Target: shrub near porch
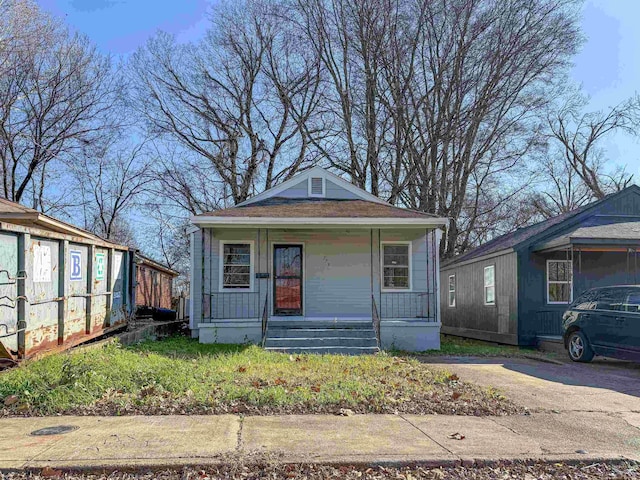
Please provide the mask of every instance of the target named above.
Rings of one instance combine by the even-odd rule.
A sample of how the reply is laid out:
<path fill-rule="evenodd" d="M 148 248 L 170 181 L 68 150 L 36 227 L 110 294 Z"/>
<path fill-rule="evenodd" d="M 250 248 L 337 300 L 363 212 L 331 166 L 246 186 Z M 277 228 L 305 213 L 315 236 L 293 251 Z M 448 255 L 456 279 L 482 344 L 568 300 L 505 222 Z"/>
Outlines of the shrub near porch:
<path fill-rule="evenodd" d="M 58 413 L 96 415 L 159 414 L 210 414 L 233 413 L 256 414 L 339 413 L 340 409 L 349 409 L 357 413 L 428 413 L 474 415 L 500 415 L 521 412 L 519 408 L 495 391 L 460 382 L 455 374 L 420 364 L 417 360 L 384 354 L 367 356 L 293 355 L 267 352 L 256 346 L 221 345 L 204 345 L 187 338 L 179 337 L 125 348 L 114 342 L 98 349 L 54 355 L 28 363 L 0 375 L 0 401 L 4 402 L 3 415 L 49 415 Z"/>

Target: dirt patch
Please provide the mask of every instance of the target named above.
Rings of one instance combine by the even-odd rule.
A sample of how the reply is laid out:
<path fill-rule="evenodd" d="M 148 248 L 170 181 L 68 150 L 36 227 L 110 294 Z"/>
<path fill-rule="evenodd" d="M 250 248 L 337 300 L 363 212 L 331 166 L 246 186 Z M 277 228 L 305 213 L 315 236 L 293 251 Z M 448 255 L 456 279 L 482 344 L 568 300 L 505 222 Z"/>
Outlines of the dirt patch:
<path fill-rule="evenodd" d="M 408 392 L 403 389 L 390 388 L 382 398 L 353 398 L 323 404 L 313 398 L 299 403 L 253 403 L 249 400 L 223 400 L 213 395 L 203 401 L 188 391 L 180 395 L 150 387 L 134 394 L 111 390 L 91 405 L 71 407 L 57 412 L 66 415 L 97 416 L 144 415 L 197 415 L 220 414 L 269 415 L 298 414 L 342 414 L 346 411 L 358 414 L 426 414 L 492 416 L 510 415 L 527 413 L 527 410 L 504 397 L 498 390 L 483 388 L 470 383 L 462 382 L 453 374 L 447 382 L 433 386 L 429 390 Z M 0 409 L 0 416 L 41 416 L 47 414 L 37 409 L 32 409 L 24 404 L 17 403 Z M 295 385 L 288 388 L 296 389 Z"/>

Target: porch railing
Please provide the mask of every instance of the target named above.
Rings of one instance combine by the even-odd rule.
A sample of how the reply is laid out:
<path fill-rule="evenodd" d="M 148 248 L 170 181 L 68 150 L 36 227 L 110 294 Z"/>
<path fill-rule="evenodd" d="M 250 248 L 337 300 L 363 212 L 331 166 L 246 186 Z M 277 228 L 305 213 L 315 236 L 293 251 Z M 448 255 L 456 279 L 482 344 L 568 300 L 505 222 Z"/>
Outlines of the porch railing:
<path fill-rule="evenodd" d="M 204 317 L 212 320 L 231 319 L 241 319 L 260 318 L 261 314 L 260 296 L 260 292 L 217 292 L 204 295 L 205 302 L 204 309 Z"/>
<path fill-rule="evenodd" d="M 381 348 L 381 342 L 380 321 L 380 317 L 374 295 L 372 295 L 372 317 L 373 327 L 376 337 L 378 348 Z"/>
<path fill-rule="evenodd" d="M 434 292 L 381 292 L 380 297 L 381 304 L 380 315 L 381 319 L 398 319 L 402 318 L 407 319 L 432 319 L 435 321 L 435 304 L 436 297 Z"/>
<path fill-rule="evenodd" d="M 264 347 L 266 342 L 266 338 L 268 330 L 268 296 L 265 302 L 262 314 L 262 331 L 261 346 Z"/>

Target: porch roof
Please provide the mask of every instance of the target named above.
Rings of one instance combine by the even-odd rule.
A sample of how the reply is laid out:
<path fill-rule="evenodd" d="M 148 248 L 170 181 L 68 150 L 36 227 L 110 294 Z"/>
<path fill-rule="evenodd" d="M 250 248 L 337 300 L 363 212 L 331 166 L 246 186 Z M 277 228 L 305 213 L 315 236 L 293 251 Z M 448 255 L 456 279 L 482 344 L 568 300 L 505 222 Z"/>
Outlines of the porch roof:
<path fill-rule="evenodd" d="M 426 213 L 385 204 L 359 199 L 292 198 L 272 197 L 250 204 L 206 213 L 192 217 L 192 222 L 197 225 L 205 225 L 254 226 L 258 225 L 331 226 L 337 225 L 362 226 L 380 225 L 416 227 L 416 226 L 443 227 L 448 224 L 448 219 Z"/>
<path fill-rule="evenodd" d="M 539 244 L 535 245 L 533 249 L 535 251 L 567 249 L 572 246 L 583 246 L 592 250 L 596 249 L 602 251 L 614 249 L 625 250 L 625 247 L 631 247 L 635 248 L 640 247 L 640 221 L 627 221 L 625 222 L 604 224 L 579 227 L 572 231 Z"/>

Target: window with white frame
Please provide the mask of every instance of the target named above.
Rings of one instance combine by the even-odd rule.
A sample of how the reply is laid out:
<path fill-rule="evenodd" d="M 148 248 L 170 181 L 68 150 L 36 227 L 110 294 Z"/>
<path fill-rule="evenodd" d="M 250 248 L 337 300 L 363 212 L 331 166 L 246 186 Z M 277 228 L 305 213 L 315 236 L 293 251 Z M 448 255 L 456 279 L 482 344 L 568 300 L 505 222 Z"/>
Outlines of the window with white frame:
<path fill-rule="evenodd" d="M 382 245 L 382 261 L 383 289 L 388 290 L 410 290 L 411 286 L 411 269 L 410 265 L 411 257 L 411 247 L 410 243 L 386 243 Z"/>
<path fill-rule="evenodd" d="M 547 260 L 547 304 L 568 304 L 572 302 L 572 260 Z"/>
<path fill-rule="evenodd" d="M 221 285 L 223 290 L 237 290 L 241 289 L 248 290 L 252 288 L 252 275 L 253 269 L 252 262 L 253 244 L 250 242 L 222 242 L 221 251 L 221 269 L 220 273 L 221 279 Z"/>
<path fill-rule="evenodd" d="M 495 265 L 491 265 L 484 268 L 484 305 L 495 305 Z"/>
<path fill-rule="evenodd" d="M 456 278 L 455 273 L 454 275 L 450 275 L 448 278 L 448 303 L 449 307 L 455 307 L 456 303 Z"/>

